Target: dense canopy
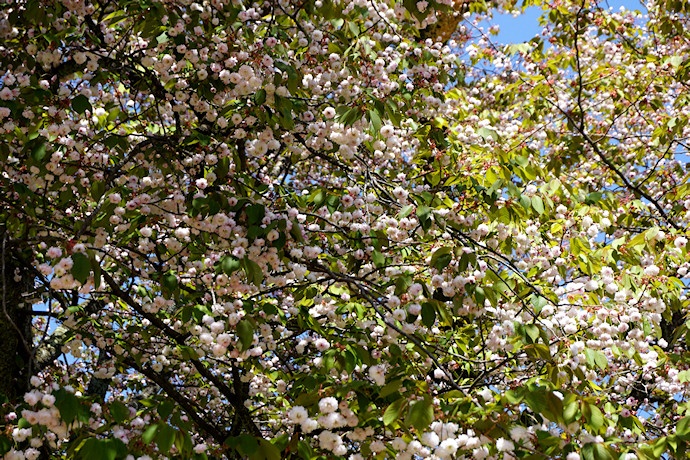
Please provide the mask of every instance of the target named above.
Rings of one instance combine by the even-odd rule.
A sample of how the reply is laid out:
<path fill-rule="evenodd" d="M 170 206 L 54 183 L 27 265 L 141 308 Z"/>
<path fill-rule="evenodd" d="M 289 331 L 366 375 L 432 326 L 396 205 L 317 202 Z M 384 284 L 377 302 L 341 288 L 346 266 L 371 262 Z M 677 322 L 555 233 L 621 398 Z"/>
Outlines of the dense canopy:
<path fill-rule="evenodd" d="M 689 114 L 690 24 L 685 1 L 653 0 L 618 10 L 593 0 L 458 1 L 362 0 L 7 0 L 0 5 L 0 236 L 1 240 L 0 385 L 0 453 L 8 459 L 203 459 L 207 458 L 294 459 L 624 459 L 683 458 L 690 440 L 690 353 L 687 334 L 690 202 Z M 495 14 L 526 9 L 542 8 L 541 33 L 526 43 L 502 44 L 485 20 Z"/>

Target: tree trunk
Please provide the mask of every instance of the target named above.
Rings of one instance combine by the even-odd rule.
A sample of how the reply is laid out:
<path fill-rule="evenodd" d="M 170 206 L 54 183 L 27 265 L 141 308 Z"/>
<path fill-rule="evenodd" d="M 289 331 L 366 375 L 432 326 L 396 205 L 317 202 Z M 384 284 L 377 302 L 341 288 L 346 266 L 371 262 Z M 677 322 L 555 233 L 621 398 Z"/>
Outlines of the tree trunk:
<path fill-rule="evenodd" d="M 32 278 L 23 270 L 19 269 L 19 265 L 12 255 L 3 244 L 0 261 L 0 394 L 4 395 L 11 401 L 15 401 L 23 396 L 29 388 L 29 380 L 31 376 L 31 349 L 32 345 L 31 312 L 31 305 L 24 302 L 24 295 L 30 292 L 32 285 Z"/>

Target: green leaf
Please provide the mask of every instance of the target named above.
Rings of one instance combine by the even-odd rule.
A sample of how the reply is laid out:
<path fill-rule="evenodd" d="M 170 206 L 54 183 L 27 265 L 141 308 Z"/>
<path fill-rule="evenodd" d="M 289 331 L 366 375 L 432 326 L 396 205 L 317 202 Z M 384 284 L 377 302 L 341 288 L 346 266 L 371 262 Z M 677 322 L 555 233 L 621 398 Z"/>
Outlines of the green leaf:
<path fill-rule="evenodd" d="M 521 403 L 523 399 L 523 395 L 515 390 L 509 390 L 503 394 L 505 398 L 509 404 L 517 404 Z"/>
<path fill-rule="evenodd" d="M 380 131 L 382 124 L 381 119 L 379 113 L 374 109 L 372 109 L 368 111 L 368 113 L 369 119 L 371 123 L 374 133 L 378 133 Z"/>
<path fill-rule="evenodd" d="M 563 404 L 560 398 L 553 393 L 549 391 L 545 395 L 547 414 L 549 419 L 556 421 L 563 420 Z"/>
<path fill-rule="evenodd" d="M 407 416 L 405 420 L 406 425 L 415 427 L 418 432 L 426 431 L 433 420 L 433 406 L 429 397 L 425 395 L 424 399 L 416 401 L 411 403 Z"/>
<path fill-rule="evenodd" d="M 575 421 L 576 419 L 579 408 L 579 401 L 573 401 L 568 404 L 564 407 L 563 417 L 566 423 L 569 424 Z"/>
<path fill-rule="evenodd" d="M 417 207 L 417 216 L 420 221 L 426 220 L 430 218 L 431 210 L 432 209 L 428 206 L 423 205 Z"/>
<path fill-rule="evenodd" d="M 397 218 L 401 219 L 410 215 L 415 208 L 415 206 L 411 204 L 403 207 L 398 213 Z"/>
<path fill-rule="evenodd" d="M 33 426 L 32 425 L 28 420 L 24 418 L 20 418 L 17 424 L 17 426 L 21 429 L 31 428 Z"/>
<path fill-rule="evenodd" d="M 401 109 L 397 105 L 395 101 L 391 99 L 386 100 L 385 111 L 386 113 L 395 126 L 400 126 L 401 120 L 402 120 Z"/>
<path fill-rule="evenodd" d="M 441 172 L 439 171 L 435 171 L 428 175 L 427 177 L 432 186 L 436 187 L 440 182 L 441 178 Z"/>
<path fill-rule="evenodd" d="M 146 428 L 146 429 L 142 434 L 142 439 L 146 444 L 150 444 L 153 440 L 156 434 L 158 429 L 158 425 L 154 424 Z"/>
<path fill-rule="evenodd" d="M 93 181 L 91 184 L 91 188 L 90 190 L 92 198 L 97 201 L 102 197 L 105 192 L 105 183 L 101 181 Z"/>
<path fill-rule="evenodd" d="M 176 405 L 169 401 L 163 401 L 158 407 L 158 412 L 160 416 L 163 420 L 167 419 L 173 411 Z"/>
<path fill-rule="evenodd" d="M 178 284 L 178 280 L 175 274 L 170 273 L 165 275 L 161 277 L 161 286 L 169 292 L 173 292 L 177 290 Z"/>
<path fill-rule="evenodd" d="M 175 436 L 174 445 L 181 454 L 183 458 L 190 458 L 192 450 L 194 445 L 189 434 L 181 430 L 177 430 Z"/>
<path fill-rule="evenodd" d="M 71 272 L 75 280 L 79 281 L 81 285 L 85 284 L 91 272 L 91 263 L 88 257 L 82 253 L 75 253 L 71 256 L 73 264 Z"/>
<path fill-rule="evenodd" d="M 690 441 L 690 416 L 687 416 L 678 421 L 676 428 L 676 435 L 685 441 Z"/>
<path fill-rule="evenodd" d="M 551 361 L 552 358 L 549 347 L 544 344 L 541 343 L 537 344 L 533 344 L 532 346 L 535 351 L 540 358 L 546 361 Z"/>
<path fill-rule="evenodd" d="M 591 404 L 587 404 L 585 407 L 584 414 L 590 425 L 590 426 L 596 430 L 599 430 L 603 425 L 605 420 L 603 414 L 599 408 L 595 405 Z"/>
<path fill-rule="evenodd" d="M 257 225 L 261 224 L 261 222 L 265 215 L 265 207 L 262 205 L 257 203 L 251 205 L 247 207 L 245 211 L 247 215 L 249 225 Z"/>
<path fill-rule="evenodd" d="M 605 445 L 601 444 L 589 443 L 584 445 L 581 452 L 584 459 L 587 460 L 612 460 L 614 458 L 608 450 Z"/>
<path fill-rule="evenodd" d="M 259 89 L 254 95 L 254 102 L 256 106 L 260 106 L 265 102 L 266 98 L 266 91 L 263 89 Z"/>
<path fill-rule="evenodd" d="M 228 157 L 220 158 L 215 169 L 215 173 L 218 179 L 224 179 L 228 174 L 230 161 Z"/>
<path fill-rule="evenodd" d="M 398 379 L 399 380 L 394 380 L 389 382 L 382 387 L 378 394 L 379 398 L 384 398 L 391 394 L 396 393 L 402 385 L 402 380 Z"/>
<path fill-rule="evenodd" d="M 430 328 L 434 325 L 436 318 L 436 312 L 434 307 L 431 302 L 423 302 L 421 312 L 422 322 L 426 327 Z"/>
<path fill-rule="evenodd" d="M 320 399 L 318 393 L 301 393 L 295 400 L 294 404 L 300 406 L 309 407 L 317 403 Z"/>
<path fill-rule="evenodd" d="M 245 272 L 249 281 L 253 283 L 255 286 L 259 287 L 263 280 L 263 272 L 260 266 L 255 262 L 247 258 L 246 257 L 243 261 Z"/>
<path fill-rule="evenodd" d="M 72 99 L 71 104 L 72 107 L 77 113 L 82 114 L 88 110 L 91 111 L 93 110 L 88 98 L 81 94 Z"/>
<path fill-rule="evenodd" d="M 269 441 L 274 446 L 280 451 L 285 450 L 288 446 L 291 440 L 291 436 L 287 433 L 283 433 L 283 434 L 276 437 L 275 437 Z"/>
<path fill-rule="evenodd" d="M 477 305 L 483 307 L 485 302 L 486 296 L 486 295 L 483 288 L 479 286 L 476 286 L 474 294 Z"/>
<path fill-rule="evenodd" d="M 9 438 L 5 436 L 0 436 L 0 455 L 4 455 L 11 450 L 14 444 L 14 442 Z"/>
<path fill-rule="evenodd" d="M 601 351 L 597 350 L 585 349 L 585 355 L 587 363 L 592 367 L 596 366 L 603 370 L 608 368 L 608 362 L 606 357 Z"/>
<path fill-rule="evenodd" d="M 62 419 L 65 423 L 70 424 L 74 421 L 78 413 L 80 404 L 78 398 L 74 395 L 64 390 L 59 390 L 53 394 L 56 397 L 55 406 L 59 411 Z"/>
<path fill-rule="evenodd" d="M 531 204 L 533 209 L 540 215 L 544 214 L 545 208 L 544 210 L 544 205 L 542 200 L 541 197 L 537 196 L 533 196 L 531 199 Z"/>
<path fill-rule="evenodd" d="M 310 193 L 310 198 L 311 200 L 317 208 L 323 205 L 327 198 L 327 194 L 326 193 L 323 189 L 319 188 Z"/>
<path fill-rule="evenodd" d="M 385 265 L 386 261 L 385 256 L 380 252 L 376 250 L 375 249 L 372 253 L 372 260 L 374 264 L 377 268 L 379 268 Z"/>
<path fill-rule="evenodd" d="M 585 199 L 585 204 L 594 204 L 599 201 L 601 200 L 602 196 L 603 196 L 601 192 L 593 192 L 588 195 Z"/>
<path fill-rule="evenodd" d="M 386 409 L 383 416 L 383 421 L 385 425 L 390 425 L 398 420 L 407 402 L 407 400 L 403 398 L 400 398 L 389 405 Z"/>
<path fill-rule="evenodd" d="M 433 254 L 430 261 L 430 265 L 438 270 L 439 272 L 449 265 L 452 260 L 452 249 L 449 247 L 443 247 L 436 250 Z"/>
<path fill-rule="evenodd" d="M 359 107 L 354 107 L 349 109 L 340 117 L 339 121 L 346 126 L 352 125 L 362 117 L 362 113 Z"/>
<path fill-rule="evenodd" d="M 178 345 L 177 347 L 180 351 L 182 358 L 185 360 L 197 359 L 199 357 L 198 356 L 195 350 L 191 347 L 184 345 Z"/>
<path fill-rule="evenodd" d="M 105 146 L 109 148 L 113 148 L 117 146 L 122 146 L 124 142 L 119 136 L 113 135 L 114 136 L 110 136 L 103 138 L 102 142 Z"/>
<path fill-rule="evenodd" d="M 301 76 L 294 67 L 287 64 L 283 62 L 276 60 L 274 65 L 282 71 L 284 76 L 287 75 L 287 80 L 286 85 L 291 93 L 294 95 L 303 80 Z"/>
<path fill-rule="evenodd" d="M 545 297 L 538 295 L 532 295 L 530 301 L 534 308 L 535 313 L 539 314 L 541 311 L 548 303 L 547 299 Z"/>
<path fill-rule="evenodd" d="M 314 458 L 313 451 L 308 441 L 300 441 L 299 440 L 297 449 L 299 454 L 302 459 L 310 459 Z"/>
<path fill-rule="evenodd" d="M 113 418 L 117 423 L 121 423 L 128 419 L 130 414 L 129 410 L 127 406 L 121 402 L 116 400 L 112 402 L 109 406 L 110 413 L 113 417 Z"/>
<path fill-rule="evenodd" d="M 540 333 L 540 331 L 539 327 L 534 324 L 528 324 L 524 326 L 524 327 L 526 335 L 530 338 L 532 343 L 535 343 L 539 337 Z"/>
<path fill-rule="evenodd" d="M 281 460 L 281 453 L 279 449 L 274 445 L 270 442 L 264 439 L 260 439 L 257 450 L 250 457 L 251 460 Z"/>
<path fill-rule="evenodd" d="M 290 231 L 291 236 L 298 242 L 301 243 L 305 243 L 304 237 L 298 224 L 294 222 L 293 223 L 293 224 Z"/>
<path fill-rule="evenodd" d="M 208 197 L 200 198 L 202 197 L 197 197 L 192 200 L 192 208 L 196 210 L 201 210 L 205 204 L 206 205 L 208 202 Z"/>
<path fill-rule="evenodd" d="M 257 450 L 259 446 L 257 439 L 250 435 L 245 434 L 240 436 L 239 437 L 239 443 L 238 445 L 242 453 L 246 455 L 250 455 L 254 454 Z"/>
<path fill-rule="evenodd" d="M 47 156 L 47 152 L 46 144 L 41 136 L 35 140 L 37 141 L 32 142 L 31 153 L 31 157 L 35 162 L 40 162 Z"/>
<path fill-rule="evenodd" d="M 495 130 L 490 129 L 485 127 L 482 127 L 477 130 L 477 134 L 479 134 L 482 138 L 486 140 L 490 139 L 494 140 L 498 140 L 498 135 Z"/>
<path fill-rule="evenodd" d="M 663 458 L 662 456 L 666 450 L 667 448 L 667 438 L 663 437 L 657 439 L 655 443 L 653 444 L 652 449 L 653 455 L 655 459 Z"/>
<path fill-rule="evenodd" d="M 156 442 L 160 451 L 163 453 L 167 453 L 172 447 L 176 430 L 172 426 L 165 424 L 160 424 L 156 437 Z"/>
<path fill-rule="evenodd" d="M 236 333 L 240 340 L 241 347 L 241 351 L 247 350 L 251 345 L 253 341 L 253 328 L 251 323 L 247 320 L 241 320 L 236 326 Z"/>
<path fill-rule="evenodd" d="M 127 454 L 127 449 L 123 442 L 118 439 L 109 439 L 105 440 L 96 438 L 89 438 L 79 447 L 77 458 L 87 460 L 114 460 L 117 458 L 124 458 Z"/>
<path fill-rule="evenodd" d="M 234 272 L 241 268 L 241 261 L 233 256 L 225 256 L 221 262 L 221 268 L 224 273 L 229 276 Z"/>
<path fill-rule="evenodd" d="M 588 443 L 583 446 L 581 450 L 581 454 L 583 459 L 586 460 L 595 460 L 594 453 L 594 444 L 590 443 Z"/>
<path fill-rule="evenodd" d="M 525 394 L 525 399 L 530 407 L 535 413 L 540 414 L 544 413 L 547 408 L 546 402 L 545 393 L 543 389 L 539 389 L 535 390 L 531 390 Z"/>
<path fill-rule="evenodd" d="M 355 353 L 348 349 L 343 352 L 344 368 L 348 373 L 352 373 L 359 362 Z"/>

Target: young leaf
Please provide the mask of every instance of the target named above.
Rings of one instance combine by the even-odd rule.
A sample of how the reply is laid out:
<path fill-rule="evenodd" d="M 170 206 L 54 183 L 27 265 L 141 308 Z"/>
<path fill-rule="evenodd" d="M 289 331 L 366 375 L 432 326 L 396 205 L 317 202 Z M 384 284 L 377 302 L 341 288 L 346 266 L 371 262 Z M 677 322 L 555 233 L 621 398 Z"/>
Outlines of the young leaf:
<path fill-rule="evenodd" d="M 158 430 L 158 424 L 154 424 L 146 428 L 146 429 L 142 434 L 142 440 L 146 443 L 148 444 L 152 442 Z"/>
<path fill-rule="evenodd" d="M 676 430 L 675 432 L 677 436 L 686 441 L 690 441 L 690 416 L 686 416 L 678 421 L 676 426 Z"/>
<path fill-rule="evenodd" d="M 249 349 L 253 341 L 253 328 L 251 324 L 248 320 L 241 320 L 236 326 L 236 333 L 240 340 L 241 350 L 243 351 Z"/>
<path fill-rule="evenodd" d="M 382 124 L 380 116 L 376 109 L 371 109 L 367 112 L 374 133 L 378 133 L 380 131 Z"/>
<path fill-rule="evenodd" d="M 426 431 L 433 420 L 433 406 L 429 397 L 425 395 L 424 399 L 415 401 L 411 403 L 405 422 L 406 425 L 415 427 L 418 432 Z"/>
<path fill-rule="evenodd" d="M 544 208 L 543 200 L 538 196 L 533 196 L 531 199 L 531 204 L 534 210 L 540 215 L 544 214 L 545 209 Z"/>
<path fill-rule="evenodd" d="M 604 418 L 603 414 L 599 408 L 595 405 L 591 404 L 586 404 L 584 407 L 584 414 L 591 427 L 597 432 L 604 424 Z"/>
<path fill-rule="evenodd" d="M 383 421 L 385 425 L 390 425 L 398 420 L 407 403 L 407 400 L 403 398 L 400 398 L 389 405 L 386 409 L 383 416 Z"/>

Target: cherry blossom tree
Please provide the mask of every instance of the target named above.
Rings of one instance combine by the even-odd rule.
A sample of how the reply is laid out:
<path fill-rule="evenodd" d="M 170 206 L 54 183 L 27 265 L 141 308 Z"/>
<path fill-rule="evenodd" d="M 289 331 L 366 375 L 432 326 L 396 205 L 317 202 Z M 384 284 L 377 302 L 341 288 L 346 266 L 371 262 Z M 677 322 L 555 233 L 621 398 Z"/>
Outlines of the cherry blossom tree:
<path fill-rule="evenodd" d="M 652 0 L 632 10 L 615 11 L 596 1 L 461 2 L 450 0 L 264 0 L 163 0 L 9 0 L 0 7 L 0 235 L 1 241 L 0 452 L 8 459 L 311 458 L 644 459 L 685 456 L 690 436 L 686 277 L 690 266 L 686 245 L 690 212 L 688 99 L 690 28 L 685 2 Z M 497 11 L 518 12 L 526 7 L 543 9 L 542 33 L 527 43 L 501 45 L 481 21 Z"/>

